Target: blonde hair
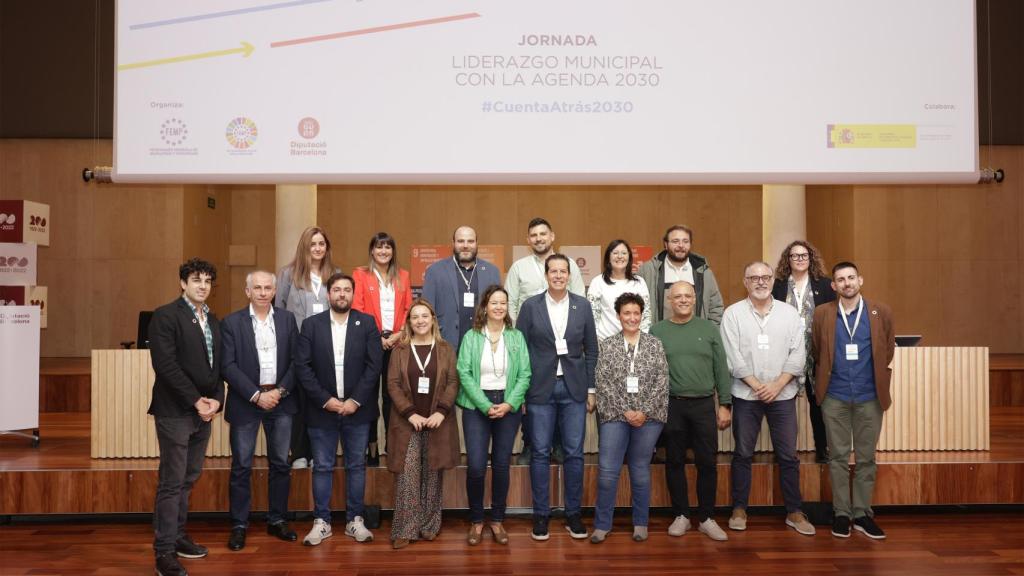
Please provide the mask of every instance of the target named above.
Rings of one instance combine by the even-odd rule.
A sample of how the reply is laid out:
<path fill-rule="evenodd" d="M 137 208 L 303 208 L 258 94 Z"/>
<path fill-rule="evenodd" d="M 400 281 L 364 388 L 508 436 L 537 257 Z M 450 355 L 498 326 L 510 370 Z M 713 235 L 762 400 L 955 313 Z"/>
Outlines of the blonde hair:
<path fill-rule="evenodd" d="M 310 273 L 316 271 L 321 278 L 328 278 L 336 269 L 332 261 L 331 244 L 329 239 L 324 230 L 318 227 L 309 227 L 303 231 L 298 242 L 294 258 L 290 264 L 292 285 L 297 288 L 301 288 L 310 291 L 312 287 L 310 281 Z M 318 270 L 314 270 L 310 249 L 313 237 L 317 234 L 323 235 L 326 247 L 325 253 Z"/>

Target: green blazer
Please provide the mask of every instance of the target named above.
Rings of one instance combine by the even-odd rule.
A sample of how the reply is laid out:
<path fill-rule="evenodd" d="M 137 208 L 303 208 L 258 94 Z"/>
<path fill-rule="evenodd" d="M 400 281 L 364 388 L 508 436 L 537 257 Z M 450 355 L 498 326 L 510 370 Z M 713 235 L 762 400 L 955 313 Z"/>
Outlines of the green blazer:
<path fill-rule="evenodd" d="M 475 329 L 469 331 L 462 340 L 458 356 L 457 369 L 460 379 L 460 385 L 456 403 L 465 409 L 477 409 L 486 414 L 492 404 L 480 387 L 480 372 L 481 360 L 485 345 L 489 346 L 485 334 Z M 507 328 L 504 333 L 508 360 L 507 387 L 505 391 L 505 401 L 512 406 L 513 410 L 519 410 L 523 402 L 530 383 L 531 371 L 529 355 L 525 339 L 521 332 L 512 328 Z"/>

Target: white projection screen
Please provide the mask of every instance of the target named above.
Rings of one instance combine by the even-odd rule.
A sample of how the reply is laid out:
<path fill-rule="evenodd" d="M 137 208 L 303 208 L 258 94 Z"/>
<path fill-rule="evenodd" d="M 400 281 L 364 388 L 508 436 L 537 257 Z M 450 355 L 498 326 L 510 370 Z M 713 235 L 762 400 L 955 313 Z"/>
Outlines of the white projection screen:
<path fill-rule="evenodd" d="M 977 182 L 978 172 L 975 0 L 262 0 L 118 1 L 116 15 L 115 182 L 351 183 L 703 183 L 707 184 Z"/>

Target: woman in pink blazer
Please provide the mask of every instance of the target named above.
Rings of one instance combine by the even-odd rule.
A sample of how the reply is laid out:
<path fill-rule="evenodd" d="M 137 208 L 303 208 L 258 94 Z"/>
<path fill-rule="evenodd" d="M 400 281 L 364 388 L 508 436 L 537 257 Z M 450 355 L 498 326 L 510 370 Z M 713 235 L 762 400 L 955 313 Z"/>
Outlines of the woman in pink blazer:
<path fill-rule="evenodd" d="M 382 336 L 381 341 L 384 351 L 381 373 L 378 386 L 378 395 L 381 389 L 380 382 L 383 382 L 382 409 L 380 413 L 388 430 L 391 399 L 387 393 L 386 381 L 391 349 L 398 344 L 412 298 L 411 288 L 408 271 L 399 268 L 397 262 L 397 249 L 395 239 L 386 232 L 379 232 L 371 238 L 368 249 L 369 261 L 367 266 L 356 268 L 352 274 L 355 281 L 355 293 L 352 307 L 374 317 Z M 368 466 L 379 466 L 379 453 L 377 445 L 377 425 L 371 426 L 368 450 Z"/>

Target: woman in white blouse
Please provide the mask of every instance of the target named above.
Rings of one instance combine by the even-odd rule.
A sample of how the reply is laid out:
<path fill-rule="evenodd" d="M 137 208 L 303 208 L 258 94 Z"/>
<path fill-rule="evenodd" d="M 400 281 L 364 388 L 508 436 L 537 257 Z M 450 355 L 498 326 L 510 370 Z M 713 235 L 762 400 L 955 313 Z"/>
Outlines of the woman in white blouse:
<path fill-rule="evenodd" d="M 634 273 L 633 256 L 631 247 L 625 240 L 617 239 L 609 243 L 605 250 L 601 275 L 593 278 L 588 289 L 587 296 L 593 311 L 598 339 L 603 340 L 620 332 L 622 328 L 614 306 L 616 299 L 624 293 L 634 293 L 640 295 L 644 301 L 643 314 L 639 329 L 646 334 L 649 330 L 651 325 L 650 305 L 648 288 L 643 278 Z"/>

